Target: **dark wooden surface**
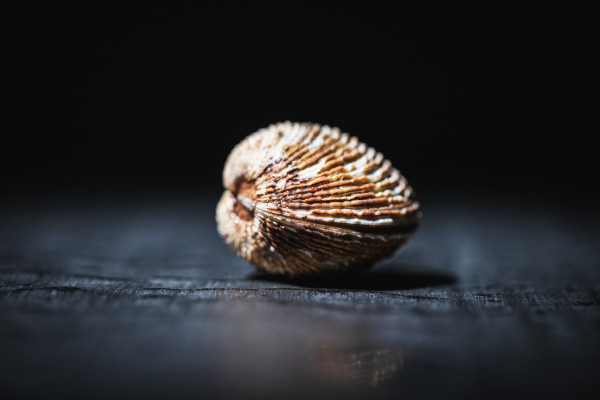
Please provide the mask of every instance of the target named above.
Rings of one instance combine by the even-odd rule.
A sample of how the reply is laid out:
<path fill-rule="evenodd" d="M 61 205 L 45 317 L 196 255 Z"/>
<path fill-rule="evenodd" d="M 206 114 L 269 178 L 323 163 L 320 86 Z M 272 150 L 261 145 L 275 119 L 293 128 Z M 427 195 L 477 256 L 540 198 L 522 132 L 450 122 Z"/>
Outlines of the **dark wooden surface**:
<path fill-rule="evenodd" d="M 17 203 L 8 201 L 3 207 L 0 231 L 0 384 L 3 394 L 18 397 L 85 397 L 252 398 L 460 398 L 533 397 L 560 398 L 596 390 L 600 369 L 600 255 L 598 214 L 591 209 L 568 210 L 559 202 L 549 205 L 537 200 L 514 202 L 489 199 L 454 200 L 424 199 L 424 219 L 420 230 L 405 248 L 367 274 L 336 281 L 286 283 L 257 274 L 227 248 L 215 232 L 214 209 L 218 196 L 202 198 L 192 196 L 178 199 L 142 198 Z"/>

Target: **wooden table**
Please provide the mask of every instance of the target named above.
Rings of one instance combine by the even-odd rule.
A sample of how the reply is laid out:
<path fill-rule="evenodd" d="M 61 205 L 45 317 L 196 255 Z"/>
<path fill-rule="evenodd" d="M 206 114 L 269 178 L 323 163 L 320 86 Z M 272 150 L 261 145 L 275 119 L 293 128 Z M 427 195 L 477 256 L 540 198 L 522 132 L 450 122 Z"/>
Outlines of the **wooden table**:
<path fill-rule="evenodd" d="M 167 197 L 153 196 L 7 201 L 2 208 L 0 230 L 0 388 L 5 395 L 26 397 L 130 398 L 134 396 L 201 399 L 224 398 L 484 398 L 517 397 L 575 398 L 598 387 L 600 346 L 600 217 L 591 208 L 568 211 L 560 203 L 546 204 L 537 200 L 515 202 L 482 198 L 459 199 L 452 202 L 435 196 L 423 199 L 424 217 L 421 228 L 406 247 L 368 273 L 339 281 L 289 282 L 274 280 L 258 274 L 230 251 L 215 232 L 214 209 L 218 196 L 191 196 Z"/>

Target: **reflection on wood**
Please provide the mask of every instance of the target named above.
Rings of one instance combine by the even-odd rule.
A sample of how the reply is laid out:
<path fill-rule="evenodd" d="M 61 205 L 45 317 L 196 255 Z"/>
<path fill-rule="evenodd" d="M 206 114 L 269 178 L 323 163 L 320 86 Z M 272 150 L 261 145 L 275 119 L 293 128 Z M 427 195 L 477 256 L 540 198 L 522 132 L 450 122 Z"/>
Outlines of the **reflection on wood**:
<path fill-rule="evenodd" d="M 399 348 L 392 349 L 388 348 L 363 350 L 355 348 L 343 348 L 332 345 L 323 345 L 323 346 L 309 350 L 308 357 L 313 368 L 323 379 L 336 383 L 352 383 L 376 386 L 391 378 L 403 369 L 403 359 L 402 352 Z"/>

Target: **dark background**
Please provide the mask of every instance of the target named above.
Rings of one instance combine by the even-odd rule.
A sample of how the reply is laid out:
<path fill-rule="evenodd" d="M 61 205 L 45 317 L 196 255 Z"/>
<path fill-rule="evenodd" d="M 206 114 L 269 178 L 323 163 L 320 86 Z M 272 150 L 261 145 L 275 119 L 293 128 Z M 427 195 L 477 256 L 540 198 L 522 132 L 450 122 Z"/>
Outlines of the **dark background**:
<path fill-rule="evenodd" d="M 1 5 L 0 84 L 0 390 L 3 398 L 256 398 L 260 399 L 519 398 L 580 398 L 597 389 L 600 315 L 600 218 L 597 189 L 597 147 L 591 142 L 598 133 L 598 11 L 571 7 L 484 5 L 466 2 L 392 8 L 370 1 L 367 5 L 297 2 L 225 2 L 204 6 L 144 6 L 66 3 Z M 422 204 L 423 216 L 418 232 L 401 250 L 366 273 L 332 280 L 284 281 L 259 274 L 231 251 L 217 233 L 214 212 L 221 190 L 221 168 L 234 145 L 259 128 L 283 120 L 316 122 L 337 126 L 385 154 L 407 177 Z"/>
<path fill-rule="evenodd" d="M 222 2 L 211 6 L 118 6 L 70 4 L 19 4 L 2 11 L 2 138 L 0 156 L 4 187 L 12 194 L 50 193 L 56 191 L 112 191 L 148 189 L 215 193 L 220 190 L 220 173 L 229 150 L 245 136 L 271 123 L 285 120 L 317 122 L 337 126 L 383 152 L 409 179 L 416 191 L 443 194 L 449 189 L 491 193 L 544 194 L 582 202 L 595 192 L 595 172 L 592 168 L 595 151 L 586 138 L 598 130 L 588 125 L 597 111 L 595 96 L 596 14 L 585 9 L 511 6 L 486 6 L 468 3 L 389 8 L 374 3 L 369 6 L 296 2 L 288 4 Z"/>

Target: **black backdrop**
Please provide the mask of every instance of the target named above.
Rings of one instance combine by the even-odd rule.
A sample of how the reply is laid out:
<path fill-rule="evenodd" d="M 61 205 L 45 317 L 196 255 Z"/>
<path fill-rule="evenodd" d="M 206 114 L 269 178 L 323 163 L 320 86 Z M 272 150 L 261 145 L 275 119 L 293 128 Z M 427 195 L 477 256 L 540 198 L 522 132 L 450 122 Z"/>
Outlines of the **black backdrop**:
<path fill-rule="evenodd" d="M 2 10 L 2 95 L 4 100 L 0 154 L 5 193 L 40 193 L 58 189 L 89 190 L 184 189 L 212 193 L 220 190 L 220 172 L 229 150 L 249 133 L 278 120 L 310 121 L 336 125 L 384 153 L 409 179 L 417 191 L 441 192 L 450 186 L 463 190 L 511 193 L 545 193 L 561 199 L 587 199 L 595 190 L 594 150 L 587 138 L 598 130 L 588 124 L 598 112 L 594 102 L 596 14 L 588 10 L 482 6 L 468 3 L 392 9 L 372 4 L 368 7 L 337 3 L 326 6 L 309 3 L 282 4 L 229 2 L 210 6 L 119 6 L 68 4 L 19 4 Z"/>

